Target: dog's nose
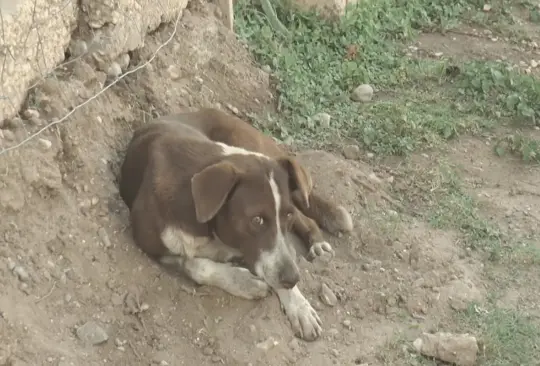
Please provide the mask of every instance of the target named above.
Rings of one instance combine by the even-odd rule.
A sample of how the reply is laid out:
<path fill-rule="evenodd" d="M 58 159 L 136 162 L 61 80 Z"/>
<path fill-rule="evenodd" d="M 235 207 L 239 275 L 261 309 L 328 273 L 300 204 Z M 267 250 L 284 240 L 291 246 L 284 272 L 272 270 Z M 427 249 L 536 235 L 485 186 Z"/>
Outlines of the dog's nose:
<path fill-rule="evenodd" d="M 300 278 L 299 273 L 298 271 L 292 268 L 290 269 L 285 269 L 281 271 L 279 278 L 280 282 L 283 287 L 287 289 L 291 289 L 298 283 Z"/>

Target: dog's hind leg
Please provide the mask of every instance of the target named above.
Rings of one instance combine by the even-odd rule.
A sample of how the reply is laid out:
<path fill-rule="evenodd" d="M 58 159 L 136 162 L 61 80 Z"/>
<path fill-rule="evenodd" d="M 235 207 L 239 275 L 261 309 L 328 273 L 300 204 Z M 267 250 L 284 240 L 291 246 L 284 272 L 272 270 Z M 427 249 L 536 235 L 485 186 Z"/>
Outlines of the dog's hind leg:
<path fill-rule="evenodd" d="M 312 192 L 309 197 L 309 207 L 306 207 L 302 199 L 301 192 L 295 191 L 292 195 L 293 200 L 297 208 L 299 208 L 305 215 L 314 220 L 322 228 L 328 232 L 336 236 L 350 232 L 353 230 L 353 222 L 351 216 L 343 206 L 339 206 L 328 200 Z"/>
<path fill-rule="evenodd" d="M 334 251 L 331 245 L 325 241 L 323 235 L 316 222 L 312 219 L 306 216 L 295 206 L 294 220 L 292 230 L 304 243 L 308 250 L 307 259 L 311 261 L 316 257 L 320 256 L 327 253 L 333 256 L 334 255 Z"/>
<path fill-rule="evenodd" d="M 205 285 L 218 287 L 232 295 L 251 300 L 264 298 L 269 294 L 270 288 L 267 283 L 258 277 L 254 276 L 248 269 L 234 266 L 229 263 L 220 263 L 204 258 L 186 258 L 179 256 L 165 256 L 160 259 L 162 264 L 169 266 L 175 266 L 195 282 L 200 285 Z"/>

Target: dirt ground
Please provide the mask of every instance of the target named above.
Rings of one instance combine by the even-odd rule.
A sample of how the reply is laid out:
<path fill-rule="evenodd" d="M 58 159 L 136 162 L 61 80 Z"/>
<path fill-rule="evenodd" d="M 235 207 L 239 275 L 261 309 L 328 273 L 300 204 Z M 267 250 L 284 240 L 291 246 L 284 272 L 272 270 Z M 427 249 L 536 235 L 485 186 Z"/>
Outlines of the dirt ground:
<path fill-rule="evenodd" d="M 301 151 L 298 156 L 313 175 L 317 190 L 348 208 L 354 217 L 356 229 L 352 235 L 338 239 L 330 237 L 337 256 L 331 261 L 300 262 L 305 271 L 300 287 L 318 310 L 325 326 L 321 340 L 309 344 L 294 337 L 274 295 L 262 301 L 247 301 L 230 296 L 215 288 L 200 287 L 164 272 L 132 245 L 127 210 L 119 198 L 116 180 L 120 156 L 134 129 L 152 117 L 187 107 L 216 106 L 244 115 L 271 107 L 273 99 L 268 74 L 257 68 L 246 49 L 218 22 L 212 8 L 198 7 L 186 11 L 174 41 L 160 52 L 152 65 L 129 77 L 72 115 L 69 121 L 50 129 L 34 140 L 0 158 L 0 238 L 0 365 L 226 365 L 361 365 L 406 364 L 412 355 L 408 350 L 387 348 L 399 332 L 412 339 L 423 331 L 451 329 L 452 309 L 463 309 L 471 300 L 482 302 L 499 282 L 486 274 L 484 260 L 458 244 L 458 233 L 434 229 L 414 216 L 394 198 L 401 189 L 420 189 L 412 172 L 431 169 L 443 153 L 425 153 L 412 157 L 405 165 L 394 160 L 375 163 L 367 157 L 355 162 L 324 151 Z M 489 136 L 463 138 L 445 151 L 444 158 L 457 166 L 468 190 L 482 202 L 482 211 L 513 235 L 527 237 L 540 229 L 540 167 L 524 164 L 510 157 L 499 158 L 493 154 Z M 29 107 L 40 111 L 40 120 L 9 126 L 0 141 L 1 147 L 8 147 L 40 128 L 40 124 L 64 114 L 102 88 L 106 77 L 81 60 L 69 65 L 39 86 L 29 98 Z M 538 271 L 531 271 L 507 289 L 500 304 L 512 308 L 526 308 L 539 314 L 540 295 L 537 288 Z M 173 30 L 167 25 L 149 37 L 145 48 L 131 55 L 131 67 L 148 58 Z M 99 326 L 109 339 L 99 345 L 85 345 L 77 329 L 85 323 Z M 335 292 L 340 302 L 334 307 L 323 305 L 318 296 L 323 282 Z M 424 48 L 441 44 L 441 35 L 427 35 Z M 427 51 L 451 53 L 451 38 L 443 50 L 431 49 Z"/>

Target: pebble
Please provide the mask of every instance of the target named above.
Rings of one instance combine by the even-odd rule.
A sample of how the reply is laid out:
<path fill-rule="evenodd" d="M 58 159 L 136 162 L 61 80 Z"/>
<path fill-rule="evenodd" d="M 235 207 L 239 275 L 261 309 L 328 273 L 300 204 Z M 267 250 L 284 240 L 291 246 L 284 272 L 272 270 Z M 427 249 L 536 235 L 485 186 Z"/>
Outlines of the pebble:
<path fill-rule="evenodd" d="M 18 117 L 14 117 L 6 122 L 6 127 L 13 129 L 17 129 L 23 126 L 23 123 L 22 119 Z"/>
<path fill-rule="evenodd" d="M 360 148 L 356 145 L 348 145 L 343 147 L 343 154 L 346 159 L 355 160 L 357 160 L 360 156 Z"/>
<path fill-rule="evenodd" d="M 327 128 L 330 126 L 331 116 L 327 113 L 322 112 L 313 116 L 313 120 L 321 125 L 322 127 Z"/>
<path fill-rule="evenodd" d="M 19 279 L 20 280 L 24 282 L 27 282 L 29 279 L 30 278 L 28 273 L 23 267 L 19 266 L 15 266 L 13 269 L 13 272 Z"/>
<path fill-rule="evenodd" d="M 534 60 L 532 60 L 531 59 L 530 64 L 532 68 L 537 68 L 539 64 L 538 61 Z"/>
<path fill-rule="evenodd" d="M 106 248 L 108 248 L 112 246 L 112 244 L 108 235 L 105 229 L 106 228 L 100 227 L 102 228 L 98 229 L 98 235 L 103 244 Z"/>
<path fill-rule="evenodd" d="M 32 119 L 33 118 L 38 118 L 40 117 L 40 113 L 37 110 L 33 109 L 28 109 L 23 112 L 23 114 L 24 118 L 28 120 Z"/>
<path fill-rule="evenodd" d="M 109 77 L 113 77 L 115 78 L 121 75 L 122 74 L 122 70 L 120 66 L 117 62 L 112 62 L 108 69 L 107 70 L 107 74 Z"/>
<path fill-rule="evenodd" d="M 373 97 L 374 91 L 372 86 L 368 84 L 363 84 L 354 89 L 354 90 L 351 95 L 351 99 L 354 101 L 359 102 L 367 102 L 371 101 Z"/>
<path fill-rule="evenodd" d="M 40 138 L 39 141 L 40 145 L 45 149 L 50 149 L 52 146 L 52 142 L 49 140 L 42 138 Z"/>
<path fill-rule="evenodd" d="M 96 322 L 90 321 L 76 329 L 76 333 L 77 337 L 85 343 L 93 345 L 98 345 L 103 343 L 107 341 L 109 337 L 105 330 L 100 326 Z"/>
<path fill-rule="evenodd" d="M 350 320 L 347 319 L 342 322 L 342 323 L 345 328 L 350 329 L 352 328 L 352 324 Z"/>
<path fill-rule="evenodd" d="M 323 283 L 322 283 L 320 291 L 319 296 L 322 302 L 327 305 L 332 307 L 336 305 L 338 301 L 337 297 L 327 284 Z"/>
<path fill-rule="evenodd" d="M 5 140 L 6 139 L 7 141 L 11 141 L 15 140 L 15 135 L 12 131 L 8 130 L 3 130 L 3 135 Z"/>
<path fill-rule="evenodd" d="M 264 351 L 267 351 L 276 346 L 280 343 L 273 338 L 274 337 L 270 337 L 264 341 L 257 343 L 256 346 L 259 350 L 260 349 Z"/>
<path fill-rule="evenodd" d="M 169 76 L 172 80 L 178 80 L 180 77 L 181 76 L 180 71 L 175 65 L 170 65 L 167 69 Z"/>

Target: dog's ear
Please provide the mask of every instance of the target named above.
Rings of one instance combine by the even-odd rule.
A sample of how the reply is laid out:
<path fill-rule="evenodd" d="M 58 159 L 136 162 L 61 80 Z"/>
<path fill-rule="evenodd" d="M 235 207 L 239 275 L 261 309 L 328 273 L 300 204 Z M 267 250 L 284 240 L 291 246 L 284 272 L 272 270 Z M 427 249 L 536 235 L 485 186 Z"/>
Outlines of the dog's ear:
<path fill-rule="evenodd" d="M 225 161 L 209 166 L 193 176 L 191 180 L 191 187 L 196 213 L 197 222 L 205 223 L 211 220 L 217 213 L 226 201 L 227 197 L 235 185 L 238 179 L 238 171 L 232 163 Z"/>
<path fill-rule="evenodd" d="M 313 184 L 311 176 L 296 160 L 291 157 L 286 157 L 278 159 L 279 164 L 288 172 L 289 178 L 289 184 L 291 192 L 295 193 L 300 195 L 303 205 L 307 208 L 309 208 L 309 197 L 313 188 Z"/>

